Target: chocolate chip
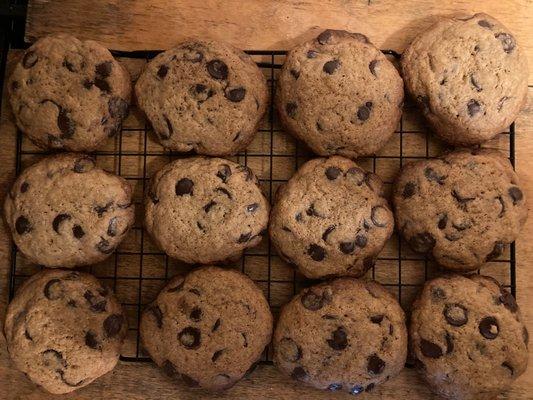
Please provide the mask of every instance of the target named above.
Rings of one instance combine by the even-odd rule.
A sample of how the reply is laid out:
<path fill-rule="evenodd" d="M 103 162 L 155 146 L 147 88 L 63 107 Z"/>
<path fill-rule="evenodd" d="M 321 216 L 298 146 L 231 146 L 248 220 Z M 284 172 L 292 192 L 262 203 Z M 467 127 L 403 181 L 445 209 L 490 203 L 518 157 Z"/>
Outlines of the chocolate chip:
<path fill-rule="evenodd" d="M 322 239 L 325 241 L 327 241 L 327 239 L 330 233 L 334 231 L 336 227 L 333 224 L 326 229 L 322 235 Z"/>
<path fill-rule="evenodd" d="M 502 242 L 495 242 L 493 249 L 486 257 L 486 261 L 490 261 L 495 259 L 501 256 L 503 253 L 505 246 L 506 245 Z"/>
<path fill-rule="evenodd" d="M 29 184 L 27 182 L 23 182 L 20 187 L 20 192 L 23 193 L 27 192 L 28 188 L 29 188 Z"/>
<path fill-rule="evenodd" d="M 508 362 L 504 362 L 500 365 L 504 368 L 507 369 L 511 376 L 515 375 L 514 374 L 514 369 L 510 363 Z"/>
<path fill-rule="evenodd" d="M 83 229 L 80 225 L 74 225 L 72 229 L 73 235 L 75 238 L 80 239 L 85 235 L 85 233 Z"/>
<path fill-rule="evenodd" d="M 62 298 L 64 294 L 63 291 L 63 285 L 62 285 L 60 280 L 58 279 L 51 279 L 51 280 L 47 282 L 43 290 L 44 295 L 47 299 L 52 300 L 56 300 Z"/>
<path fill-rule="evenodd" d="M 504 105 L 510 98 L 506 96 L 503 96 L 498 102 L 497 108 L 500 112 Z"/>
<path fill-rule="evenodd" d="M 23 216 L 19 216 L 15 222 L 15 224 L 16 232 L 20 235 L 22 235 L 31 231 L 33 229 L 32 228 L 31 224 L 27 218 Z"/>
<path fill-rule="evenodd" d="M 522 335 L 523 336 L 523 340 L 527 348 L 529 341 L 529 333 L 526 327 L 524 325 Z"/>
<path fill-rule="evenodd" d="M 445 337 L 447 346 L 446 354 L 448 354 L 452 353 L 454 348 L 453 337 L 447 332 Z"/>
<path fill-rule="evenodd" d="M 296 103 L 290 102 L 286 104 L 285 109 L 286 112 L 288 116 L 294 119 L 295 118 L 298 106 Z"/>
<path fill-rule="evenodd" d="M 12 81 L 11 83 L 11 87 L 13 91 L 15 91 L 20 88 L 21 85 L 20 84 L 18 81 Z"/>
<path fill-rule="evenodd" d="M 335 167 L 328 167 L 325 171 L 325 173 L 326 177 L 330 180 L 335 180 L 342 172 L 339 168 Z"/>
<path fill-rule="evenodd" d="M 382 373 L 385 367 L 385 362 L 376 354 L 372 354 L 368 359 L 367 367 L 367 371 L 371 374 L 376 375 L 378 375 Z"/>
<path fill-rule="evenodd" d="M 357 235 L 355 239 L 355 243 L 358 247 L 363 248 L 366 246 L 367 242 L 367 237 L 363 235 Z"/>
<path fill-rule="evenodd" d="M 416 192 L 416 184 L 413 182 L 407 182 L 403 189 L 402 196 L 405 199 L 413 196 Z"/>
<path fill-rule="evenodd" d="M 335 391 L 342 390 L 343 386 L 341 383 L 333 383 L 328 386 L 327 390 L 331 391 Z"/>
<path fill-rule="evenodd" d="M 440 358 L 443 354 L 442 350 L 440 346 L 424 339 L 421 339 L 420 345 L 420 349 L 422 353 L 425 357 L 432 358 L 437 359 L 435 358 Z"/>
<path fill-rule="evenodd" d="M 325 292 L 319 295 L 311 290 L 309 290 L 301 296 L 301 301 L 302 305 L 307 309 L 311 311 L 316 311 L 322 308 L 326 304 L 330 302 L 330 296 Z"/>
<path fill-rule="evenodd" d="M 66 368 L 67 364 L 65 359 L 63 358 L 62 353 L 56 350 L 52 349 L 48 349 L 42 352 L 42 356 L 44 365 L 56 369 Z"/>
<path fill-rule="evenodd" d="M 353 242 L 342 242 L 339 244 L 339 248 L 342 253 L 347 254 L 351 254 L 354 252 L 356 244 L 352 241 Z"/>
<path fill-rule="evenodd" d="M 493 340 L 498 336 L 499 332 L 499 326 L 496 318 L 490 316 L 482 319 L 479 324 L 479 330 L 482 336 L 489 340 Z"/>
<path fill-rule="evenodd" d="M 207 63 L 207 70 L 210 76 L 214 78 L 214 79 L 223 80 L 227 78 L 228 74 L 228 68 L 226 64 L 222 61 L 217 59 L 213 60 L 212 60 Z"/>
<path fill-rule="evenodd" d="M 333 60 L 327 61 L 323 66 L 323 71 L 326 73 L 331 75 L 332 74 L 340 67 L 340 63 L 339 60 L 335 59 Z"/>
<path fill-rule="evenodd" d="M 121 119 L 127 116 L 129 104 L 125 100 L 118 96 L 114 96 L 109 100 L 108 107 L 108 111 L 111 117 Z"/>
<path fill-rule="evenodd" d="M 248 232 L 240 235 L 239 240 L 238 238 L 237 243 L 245 243 L 249 241 L 251 237 L 252 233 L 253 232 Z"/>
<path fill-rule="evenodd" d="M 198 296 L 202 295 L 201 294 L 199 290 L 195 288 L 191 288 L 193 289 L 189 289 L 189 292 L 194 294 Z"/>
<path fill-rule="evenodd" d="M 296 221 L 301 222 L 303 218 L 303 216 L 301 212 L 300 212 L 296 214 L 295 217 Z"/>
<path fill-rule="evenodd" d="M 230 166 L 226 164 L 222 164 L 219 168 L 218 172 L 217 172 L 216 176 L 221 179 L 223 183 L 227 183 L 227 181 L 232 174 L 232 172 Z"/>
<path fill-rule="evenodd" d="M 168 66 L 164 65 L 160 65 L 158 69 L 157 74 L 158 78 L 162 79 L 165 78 L 168 72 Z"/>
<path fill-rule="evenodd" d="M 246 211 L 250 213 L 253 213 L 258 210 L 260 206 L 259 205 L 258 203 L 253 203 L 246 206 Z"/>
<path fill-rule="evenodd" d="M 291 68 L 290 72 L 292 76 L 296 79 L 298 79 L 300 75 L 300 72 L 296 70 L 292 69 Z"/>
<path fill-rule="evenodd" d="M 111 73 L 112 69 L 112 62 L 110 61 L 106 61 L 96 65 L 95 70 L 96 74 L 103 78 L 109 77 Z"/>
<path fill-rule="evenodd" d="M 37 63 L 38 59 L 37 55 L 34 51 L 30 50 L 27 50 L 25 54 L 22 61 L 22 64 L 25 69 L 28 69 L 32 67 Z"/>
<path fill-rule="evenodd" d="M 468 321 L 468 313 L 466 308 L 460 304 L 455 303 L 453 304 L 446 304 L 446 305 L 443 311 L 443 315 L 448 323 L 453 326 L 458 327 L 465 325 Z"/>
<path fill-rule="evenodd" d="M 363 267 L 367 270 L 371 268 L 375 265 L 376 260 L 372 257 L 366 257 L 363 261 Z"/>
<path fill-rule="evenodd" d="M 83 173 L 87 172 L 91 170 L 95 167 L 95 159 L 89 156 L 83 156 L 79 158 L 74 162 L 73 171 L 77 173 Z"/>
<path fill-rule="evenodd" d="M 493 26 L 494 25 L 486 20 L 479 20 L 478 23 L 479 26 L 489 29 L 492 29 Z"/>
<path fill-rule="evenodd" d="M 467 104 L 468 113 L 470 117 L 474 117 L 473 116 L 481 111 L 481 106 L 479 102 L 477 100 L 471 99 Z"/>
<path fill-rule="evenodd" d="M 501 294 L 499 298 L 499 301 L 508 309 L 513 313 L 516 313 L 518 310 L 518 306 L 516 301 L 513 295 L 508 291 L 502 288 L 501 290 Z"/>
<path fill-rule="evenodd" d="M 475 88 L 477 92 L 481 92 L 483 89 L 478 82 L 474 75 L 470 75 L 470 82 L 474 88 Z"/>
<path fill-rule="evenodd" d="M 163 315 L 161 310 L 159 306 L 157 305 L 153 305 L 148 308 L 148 311 L 153 315 L 156 320 L 157 325 L 159 329 L 161 329 L 163 324 Z"/>
<path fill-rule="evenodd" d="M 444 230 L 446 228 L 448 219 L 447 214 L 443 214 L 439 216 L 438 227 L 440 230 Z"/>
<path fill-rule="evenodd" d="M 97 77 L 94 80 L 94 85 L 102 91 L 105 92 L 110 92 L 111 90 L 111 89 L 108 82 L 104 79 Z"/>
<path fill-rule="evenodd" d="M 190 319 L 196 322 L 199 322 L 201 319 L 202 315 L 202 311 L 200 308 L 196 307 L 192 309 L 189 315 Z"/>
<path fill-rule="evenodd" d="M 165 374 L 170 377 L 172 378 L 176 376 L 177 372 L 174 365 L 169 360 L 165 360 L 162 365 L 162 368 Z"/>
<path fill-rule="evenodd" d="M 278 350 L 281 356 L 285 361 L 290 362 L 296 362 L 301 359 L 302 355 L 302 349 L 293 339 L 285 337 L 281 339 L 278 345 Z"/>
<path fill-rule="evenodd" d="M 221 321 L 220 318 L 216 320 L 211 330 L 213 332 L 215 332 L 220 326 Z"/>
<path fill-rule="evenodd" d="M 90 89 L 91 89 L 94 83 L 88 79 L 84 79 L 82 84 L 84 88 L 89 90 Z"/>
<path fill-rule="evenodd" d="M 371 392 L 374 388 L 375 384 L 373 383 L 371 383 L 366 387 L 365 392 Z M 389 377 L 385 378 L 388 379 L 388 378 Z"/>
<path fill-rule="evenodd" d="M 107 234 L 107 235 L 111 237 L 115 237 L 117 235 L 118 231 L 118 217 L 112 217 L 109 221 L 108 225 Z"/>
<path fill-rule="evenodd" d="M 359 107 L 357 113 L 357 118 L 362 121 L 366 121 L 370 116 L 370 114 L 372 106 L 372 102 L 367 102 L 366 104 Z"/>
<path fill-rule="evenodd" d="M 317 212 L 315 208 L 314 204 L 311 204 L 306 211 L 306 214 L 309 216 L 322 217 L 322 215 Z"/>
<path fill-rule="evenodd" d="M 436 240 L 432 234 L 428 232 L 422 232 L 424 233 L 419 233 L 415 235 L 408 240 L 410 247 L 416 252 L 423 253 L 427 253 L 431 251 L 434 247 L 436 243 Z"/>
<path fill-rule="evenodd" d="M 379 61 L 380 60 L 372 60 L 369 64 L 369 69 L 371 73 L 375 76 L 377 76 L 376 71 L 376 66 L 378 65 Z"/>
<path fill-rule="evenodd" d="M 121 331 L 124 320 L 124 316 L 120 314 L 112 314 L 105 319 L 103 325 L 104 330 L 107 336 L 107 337 L 111 338 L 117 335 Z"/>
<path fill-rule="evenodd" d="M 443 185 L 445 180 L 446 180 L 447 176 L 441 175 L 437 173 L 434 169 L 430 167 L 426 167 L 424 171 L 424 174 L 427 180 L 431 182 L 435 182 L 439 184 L 439 185 Z"/>
<path fill-rule="evenodd" d="M 388 218 L 387 218 L 389 214 L 387 209 L 383 206 L 376 206 L 371 209 L 371 219 L 374 225 L 378 227 L 386 227 L 388 222 Z"/>
<path fill-rule="evenodd" d="M 29 333 L 27 329 L 26 329 L 24 333 L 25 338 L 28 340 L 33 341 L 33 339 Z"/>
<path fill-rule="evenodd" d="M 201 333 L 199 329 L 192 327 L 185 327 L 178 335 L 178 339 L 182 345 L 189 349 L 195 349 L 200 346 L 201 338 Z"/>
<path fill-rule="evenodd" d="M 96 249 L 102 253 L 105 254 L 111 254 L 114 250 L 114 246 L 107 240 L 101 237 L 101 239 L 96 245 Z"/>
<path fill-rule="evenodd" d="M 306 58 L 312 59 L 316 58 L 318 54 L 318 52 L 314 50 L 309 50 L 306 55 L 308 57 Z"/>
<path fill-rule="evenodd" d="M 221 356 L 224 351 L 224 349 L 220 349 L 222 350 L 218 350 L 213 353 L 212 358 L 211 357 L 212 362 L 216 362 L 217 359 Z"/>
<path fill-rule="evenodd" d="M 225 93 L 226 98 L 232 102 L 240 102 L 245 98 L 246 90 L 246 89 L 242 87 L 238 87 L 238 88 L 231 89 Z"/>
<path fill-rule="evenodd" d="M 344 350 L 348 345 L 347 333 L 346 332 L 343 327 L 339 327 L 334 331 L 333 331 L 331 335 L 331 339 L 326 340 L 328 344 L 332 349 L 337 350 Z"/>
<path fill-rule="evenodd" d="M 311 244 L 307 250 L 307 254 L 311 256 L 311 258 L 315 261 L 321 261 L 325 258 L 326 254 L 326 253 L 325 249 L 320 246 L 315 244 Z"/>
<path fill-rule="evenodd" d="M 245 174 L 245 179 L 246 181 L 250 181 L 254 179 L 255 177 L 255 176 L 252 170 L 247 166 L 243 165 L 239 165 L 237 168 L 237 170 L 243 172 L 244 176 Z"/>
<path fill-rule="evenodd" d="M 181 378 L 185 384 L 189 387 L 199 387 L 199 382 L 195 380 L 189 376 L 185 374 L 180 374 Z"/>
<path fill-rule="evenodd" d="M 61 138 L 64 139 L 70 138 L 75 134 L 76 123 L 72 119 L 68 111 L 62 108 L 60 108 L 57 119 L 57 123 L 58 127 L 61 132 Z"/>
<path fill-rule="evenodd" d="M 217 203 L 214 201 L 210 201 L 210 202 L 206 204 L 203 208 L 206 213 L 208 213 L 212 207 L 216 205 Z"/>
<path fill-rule="evenodd" d="M 523 199 L 523 194 L 521 190 L 518 187 L 514 186 L 513 186 L 508 189 L 508 193 L 511 198 L 513 202 L 513 205 L 515 205 Z"/>
<path fill-rule="evenodd" d="M 113 202 L 111 201 L 104 205 L 98 205 L 94 207 L 94 210 L 97 214 L 100 219 L 106 211 L 107 212 L 113 204 Z"/>
<path fill-rule="evenodd" d="M 181 178 L 176 184 L 175 188 L 175 192 L 177 196 L 181 196 L 189 194 L 192 196 L 193 192 L 193 188 L 194 184 L 193 181 L 188 178 Z"/>
<path fill-rule="evenodd" d="M 67 220 L 70 220 L 71 218 L 70 214 L 66 214 L 62 213 L 63 214 L 58 214 L 54 219 L 52 223 L 53 230 L 57 233 L 59 234 L 59 232 L 58 230 L 61 223 Z"/>
<path fill-rule="evenodd" d="M 294 368 L 291 374 L 291 378 L 296 380 L 300 380 L 301 381 L 306 379 L 307 375 L 307 373 L 303 367 L 297 366 L 299 367 Z"/>
<path fill-rule="evenodd" d="M 371 322 L 375 324 L 381 324 L 384 318 L 384 315 L 382 314 L 378 315 L 374 315 L 370 317 Z"/>
<path fill-rule="evenodd" d="M 86 332 L 85 337 L 85 345 L 93 349 L 97 349 L 99 347 L 99 343 L 97 339 L 96 333 L 93 331 L 90 330 Z"/>
<path fill-rule="evenodd" d="M 77 72 L 77 70 L 74 64 L 65 59 L 63 62 L 62 66 L 66 68 L 71 72 Z"/>
<path fill-rule="evenodd" d="M 317 39 L 318 43 L 322 45 L 327 44 L 333 35 L 334 31 L 330 29 L 327 29 L 319 34 L 317 37 Z"/>
<path fill-rule="evenodd" d="M 507 33 L 501 32 L 503 33 L 499 33 L 495 34 L 496 39 L 500 41 L 504 51 L 507 53 L 511 53 L 514 49 L 516 47 L 516 43 L 514 37 L 511 35 Z"/>
<path fill-rule="evenodd" d="M 183 58 L 188 61 L 195 63 L 201 62 L 204 58 L 204 54 L 200 51 L 196 49 L 192 46 L 185 46 L 184 49 L 184 53 Z"/>
<path fill-rule="evenodd" d="M 360 394 L 364 392 L 364 387 L 360 385 L 356 385 L 352 387 L 349 392 L 351 395 L 355 395 Z"/>

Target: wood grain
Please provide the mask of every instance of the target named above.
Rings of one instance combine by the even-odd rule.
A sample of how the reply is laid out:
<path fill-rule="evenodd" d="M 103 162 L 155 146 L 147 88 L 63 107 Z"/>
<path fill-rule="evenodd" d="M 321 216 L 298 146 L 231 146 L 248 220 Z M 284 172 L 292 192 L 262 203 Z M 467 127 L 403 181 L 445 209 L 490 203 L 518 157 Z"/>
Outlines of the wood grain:
<path fill-rule="evenodd" d="M 527 55 L 531 66 L 529 82 L 533 84 L 533 36 L 532 23 L 533 7 L 530 0 L 492 0 L 483 2 L 468 0 L 283 0 L 154 0 L 148 1 L 122 0 L 92 0 L 90 8 L 84 0 L 29 0 L 26 39 L 31 42 L 40 36 L 54 32 L 69 32 L 83 39 L 95 39 L 114 50 L 156 50 L 170 48 L 182 39 L 191 36 L 202 36 L 227 41 L 243 49 L 286 49 L 326 28 L 346 29 L 366 34 L 379 47 L 402 51 L 411 40 L 422 30 L 430 26 L 439 16 L 465 13 L 486 12 L 501 20 L 516 36 Z"/>

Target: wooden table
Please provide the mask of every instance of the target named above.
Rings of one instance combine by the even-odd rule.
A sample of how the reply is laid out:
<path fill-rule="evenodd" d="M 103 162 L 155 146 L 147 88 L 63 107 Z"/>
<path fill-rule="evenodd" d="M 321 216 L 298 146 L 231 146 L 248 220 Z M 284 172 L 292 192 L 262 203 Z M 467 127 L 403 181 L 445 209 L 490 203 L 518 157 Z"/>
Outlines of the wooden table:
<path fill-rule="evenodd" d="M 184 37 L 194 35 L 223 39 L 245 49 L 286 49 L 313 35 L 322 28 L 342 28 L 365 33 L 378 47 L 393 49 L 400 53 L 414 36 L 435 21 L 438 16 L 482 11 L 493 15 L 509 27 L 528 56 L 530 67 L 529 103 L 516 122 L 516 168 L 527 196 L 533 201 L 533 143 L 533 131 L 533 5 L 530 0 L 445 1 L 441 0 L 362 0 L 358 1 L 340 0 L 275 1 L 263 0 L 154 0 L 150 1 L 118 0 L 84 2 L 80 0 L 32 0 L 28 8 L 26 39 L 30 41 L 51 32 L 68 32 L 83 39 L 94 39 L 115 50 L 145 50 L 166 49 Z M 350 398 L 342 393 L 332 394 L 311 389 L 281 376 L 272 366 L 262 365 L 250 376 L 226 393 L 215 395 L 190 390 L 168 379 L 150 363 L 133 363 L 121 362 L 114 371 L 89 386 L 62 398 L 90 399 L 97 398 L 120 399 L 200 399 L 212 397 L 238 399 L 296 399 Z M 528 329 L 533 333 L 533 269 L 528 264 L 533 261 L 533 216 L 517 242 L 517 295 Z M 5 340 L 0 334 L 0 399 L 37 399 L 52 398 L 32 384 L 20 373 L 12 369 L 5 347 Z M 399 376 L 361 397 L 376 399 L 435 399 L 413 370 L 405 368 Z M 0 187 L 3 197 L 14 178 L 15 154 L 15 130 L 4 98 L 1 112 L 0 161 Z M 2 321 L 6 306 L 10 248 L 9 236 L 3 225 L 0 231 L 0 315 Z M 501 399 L 533 399 L 533 365 Z M 10 58 L 17 57 L 14 51 Z"/>

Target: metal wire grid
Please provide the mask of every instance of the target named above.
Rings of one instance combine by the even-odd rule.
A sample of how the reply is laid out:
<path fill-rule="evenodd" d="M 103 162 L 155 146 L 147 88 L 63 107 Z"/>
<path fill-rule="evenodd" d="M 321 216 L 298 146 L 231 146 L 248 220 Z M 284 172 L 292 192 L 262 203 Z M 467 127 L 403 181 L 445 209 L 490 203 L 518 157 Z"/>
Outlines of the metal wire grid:
<path fill-rule="evenodd" d="M 129 331 L 122 357 L 122 361 L 150 361 L 141 348 L 138 335 L 139 317 L 145 304 L 151 301 L 167 279 L 175 273 L 186 271 L 191 268 L 171 259 L 164 253 L 154 248 L 142 227 L 141 213 L 137 213 L 137 225 L 131 228 L 135 243 L 133 247 L 122 244 L 104 265 L 96 265 L 83 269 L 92 272 L 115 291 L 128 315 Z M 140 127 L 124 127 L 117 136 L 112 149 L 93 152 L 99 164 L 101 159 L 110 157 L 114 160 L 113 167 L 107 169 L 137 183 L 140 197 L 134 203 L 142 210 L 142 198 L 146 192 L 148 159 L 152 157 L 164 157 L 167 162 L 183 156 L 155 147 L 149 125 L 143 120 Z M 257 159 L 267 160 L 265 170 L 259 174 L 260 182 L 269 198 L 275 193 L 274 187 L 286 182 L 289 177 L 279 177 L 273 172 L 279 169 L 280 160 L 284 160 L 284 167 L 287 168 L 287 159 L 293 159 L 291 169 L 295 170 L 312 155 L 305 146 L 286 135 L 278 128 L 275 110 L 271 102 L 265 124 L 259 131 L 260 151 L 248 149 L 233 159 L 255 169 Z M 259 248 L 247 250 L 241 260 L 233 266 L 248 274 L 264 291 L 275 315 L 279 312 L 279 307 L 300 289 L 316 282 L 305 279 L 281 261 L 266 236 Z M 437 273 L 431 261 L 410 251 L 395 233 L 389 250 L 385 249 L 367 276 L 380 282 L 396 293 L 401 304 L 406 308 L 424 281 Z M 406 127 L 406 117 L 404 113 L 397 131 L 399 143 L 395 151 L 357 160 L 361 165 L 380 175 L 381 161 L 394 162 L 399 169 L 407 159 L 434 158 L 434 149 L 441 147 L 437 140 L 422 130 L 411 130 Z M 504 258 L 494 261 L 495 268 L 484 267 L 483 274 L 492 274 L 515 294 L 516 289 L 515 248 L 514 242 Z M 281 68 L 284 51 L 249 51 L 267 77 L 270 90 L 274 95 L 277 70 Z M 11 256 L 11 269 L 9 285 L 9 299 L 13 297 L 16 287 L 27 277 L 38 270 L 38 266 L 28 266 L 13 244 Z M 33 146 L 18 131 L 17 138 L 16 171 L 18 175 L 29 157 L 41 156 L 47 153 Z M 510 161 L 514 165 L 515 128 L 513 123 L 509 131 L 498 136 L 496 147 L 508 149 Z M 417 145 L 418 151 L 415 155 L 406 154 L 408 134 L 418 134 L 423 140 Z M 137 158 L 142 172 L 134 176 L 124 171 L 125 159 Z M 158 52 L 137 52 L 131 53 L 115 52 L 115 56 L 149 60 Z M 121 262 L 122 257 L 137 258 L 138 268 L 136 273 L 126 274 L 126 267 Z M 125 139 L 137 135 L 141 144 L 136 152 L 125 149 Z M 281 137 L 289 143 L 290 154 L 278 152 L 275 141 Z M 268 348 L 262 358 L 263 362 L 269 362 L 271 353 Z M 399 57 L 394 51 L 384 50 L 387 55 Z M 158 258 L 157 265 L 147 259 Z M 123 282 L 129 282 L 126 286 L 127 290 L 122 290 Z M 391 180 L 385 180 L 385 184 L 390 187 Z M 279 285 L 285 289 L 280 291 Z"/>

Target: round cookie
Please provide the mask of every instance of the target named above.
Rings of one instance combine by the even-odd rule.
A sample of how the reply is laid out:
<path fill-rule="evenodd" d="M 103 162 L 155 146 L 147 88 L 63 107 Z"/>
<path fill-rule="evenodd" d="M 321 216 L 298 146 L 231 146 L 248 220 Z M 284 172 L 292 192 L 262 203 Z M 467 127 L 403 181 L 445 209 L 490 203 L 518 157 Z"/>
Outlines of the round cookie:
<path fill-rule="evenodd" d="M 452 400 L 492 400 L 502 391 L 506 390 L 526 369 L 528 358 L 528 333 L 521 319 L 520 312 L 513 296 L 503 288 L 492 278 L 476 275 L 449 275 L 427 282 L 412 308 L 410 332 L 412 351 L 417 360 L 419 371 L 434 391 L 445 398 Z"/>
<path fill-rule="evenodd" d="M 113 369 L 118 361 L 122 344 L 127 331 L 127 321 L 120 305 L 109 290 L 101 285 L 95 277 L 89 274 L 59 269 L 42 271 L 30 277 L 19 289 L 8 307 L 4 328 L 9 354 L 16 368 L 25 373 L 32 381 L 51 393 L 56 394 L 68 393 L 87 385 Z"/>
<path fill-rule="evenodd" d="M 247 277 L 238 271 L 213 267 L 204 267 L 194 270 L 184 277 L 176 276 L 165 286 L 154 302 L 150 304 L 142 314 L 140 332 L 143 345 L 157 365 L 162 368 L 167 375 L 182 379 L 187 385 L 212 390 L 222 390 L 231 387 L 253 368 L 271 339 L 273 324 L 273 318 L 266 300 L 261 290 Z"/>
<path fill-rule="evenodd" d="M 250 168 L 222 158 L 194 157 L 176 160 L 166 165 L 153 176 L 145 203 L 145 226 L 158 246 L 170 256 L 191 264 L 196 263 L 204 264 L 238 260 L 246 248 L 255 246 L 260 242 L 268 223 L 269 205 L 260 188 L 257 179 Z"/>
<path fill-rule="evenodd" d="M 9 98 L 17 125 L 29 138 L 39 146 L 46 149 L 62 149 L 72 151 L 93 151 L 120 130 L 122 121 L 127 115 L 131 94 L 131 83 L 128 71 L 116 61 L 108 50 L 92 40 L 81 41 L 67 34 L 55 34 L 41 38 L 27 50 L 15 67 L 7 85 Z"/>
<path fill-rule="evenodd" d="M 468 145 L 479 144 L 490 139 L 507 128 L 516 118 L 527 99 L 527 60 L 512 34 L 500 22 L 488 15 L 479 13 L 467 19 L 445 18 L 417 37 L 404 52 L 402 58 L 403 75 L 407 89 L 418 104 L 432 129 L 444 140 L 455 145 Z"/>
<path fill-rule="evenodd" d="M 338 156 L 327 158 L 318 158 L 305 163 L 286 184 L 279 188 L 271 214 L 269 231 L 271 239 L 280 256 L 289 263 L 295 265 L 307 278 L 323 278 L 329 276 L 343 275 L 360 276 L 374 265 L 375 259 L 392 233 L 394 225 L 394 219 L 383 193 L 383 184 L 378 176 L 359 167 L 351 160 Z"/>
<path fill-rule="evenodd" d="M 267 107 L 268 97 L 268 90 L 265 77 L 249 55 L 228 44 L 211 40 L 201 40 L 191 39 L 158 55 L 148 64 L 136 83 L 135 90 L 139 106 L 145 113 L 160 141 L 164 147 L 181 152 L 194 151 L 199 154 L 214 155 L 233 155 L 244 149 L 251 143 Z"/>
<path fill-rule="evenodd" d="M 475 270 L 485 263 L 500 256 L 503 252 L 506 245 L 516 239 L 527 218 L 527 206 L 525 196 L 521 189 L 519 180 L 508 160 L 500 152 L 489 150 L 477 149 L 472 151 L 458 150 L 444 155 L 437 159 L 416 161 L 405 165 L 395 183 L 393 191 L 393 201 L 395 209 L 396 223 L 400 232 L 414 251 L 431 254 L 439 264 L 448 269 L 462 271 Z"/>
<path fill-rule="evenodd" d="M 327 389 L 331 391 L 346 391 L 353 394 L 371 391 L 375 386 L 398 374 L 405 364 L 407 352 L 407 334 L 404 313 L 396 299 L 382 286 L 374 281 L 367 282 L 351 278 L 341 278 L 305 289 L 282 308 L 273 339 L 274 354 L 273 359 L 276 366 L 284 373 L 299 381 L 321 389 Z"/>
<path fill-rule="evenodd" d="M 134 221 L 134 210 L 130 185 L 122 178 L 96 167 L 94 158 L 81 154 L 65 153 L 59 155 L 49 156 L 27 168 L 18 177 L 5 200 L 4 206 L 5 216 L 17 248 L 33 263 L 51 267 L 72 267 L 96 263 L 108 257 L 124 238 L 125 234 Z"/>
<path fill-rule="evenodd" d="M 398 72 L 391 62 L 362 34 L 336 30 L 326 30 L 317 37 L 294 48 L 288 54 L 279 76 L 276 96 L 275 100 L 281 123 L 287 131 L 306 143 L 316 154 L 323 156 L 337 154 L 352 158 L 373 154 L 383 147 L 395 130 L 400 120 L 403 101 L 403 82 Z"/>

